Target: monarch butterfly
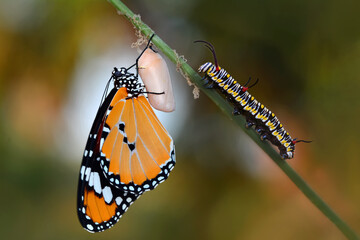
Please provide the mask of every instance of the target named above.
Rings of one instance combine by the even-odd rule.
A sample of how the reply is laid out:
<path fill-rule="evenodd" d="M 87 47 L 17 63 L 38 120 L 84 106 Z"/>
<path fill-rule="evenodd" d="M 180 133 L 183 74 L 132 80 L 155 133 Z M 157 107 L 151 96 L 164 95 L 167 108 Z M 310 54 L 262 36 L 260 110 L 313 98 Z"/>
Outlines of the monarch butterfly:
<path fill-rule="evenodd" d="M 204 80 L 206 81 L 207 87 L 219 89 L 234 106 L 233 115 L 244 115 L 246 119 L 246 127 L 250 128 L 250 127 L 255 126 L 256 132 L 260 135 L 262 140 L 267 139 L 279 149 L 281 158 L 284 159 L 289 159 L 294 158 L 295 144 L 301 142 L 309 143 L 310 141 L 292 139 L 289 133 L 285 129 L 273 112 L 272 112 L 254 98 L 247 90 L 256 84 L 258 81 L 257 79 L 255 83 L 248 87 L 247 86 L 251 79 L 243 86 L 239 84 L 236 80 L 231 77 L 229 73 L 218 65 L 214 47 L 209 42 L 198 40 L 197 42 L 205 43 L 205 45 L 213 54 L 215 64 L 208 62 L 199 67 L 198 71 L 205 73 Z"/>
<path fill-rule="evenodd" d="M 156 116 L 144 94 L 164 94 L 145 91 L 144 85 L 138 82 L 138 62 L 140 57 L 149 46 L 153 35 L 147 45 L 134 64 L 128 68 L 114 68 L 110 79 L 107 84 L 105 92 L 90 132 L 86 145 L 80 170 L 77 200 L 77 207 L 78 217 L 82 226 L 89 232 L 100 232 L 112 227 L 127 210 L 130 205 L 143 193 L 153 189 L 160 183 L 166 180 L 175 163 L 175 148 L 171 137 Z M 105 95 L 111 81 L 115 85 L 107 96 Z M 136 74 L 129 72 L 134 66 L 136 70 Z"/>
<path fill-rule="evenodd" d="M 170 76 L 165 60 L 157 53 L 151 48 L 147 48 L 139 60 L 139 74 L 146 87 L 147 90 L 153 92 L 163 92 L 165 93 L 160 95 L 150 94 L 148 97 L 150 103 L 155 109 L 166 112 L 171 112 L 175 110 L 175 102 L 173 94 Z"/>

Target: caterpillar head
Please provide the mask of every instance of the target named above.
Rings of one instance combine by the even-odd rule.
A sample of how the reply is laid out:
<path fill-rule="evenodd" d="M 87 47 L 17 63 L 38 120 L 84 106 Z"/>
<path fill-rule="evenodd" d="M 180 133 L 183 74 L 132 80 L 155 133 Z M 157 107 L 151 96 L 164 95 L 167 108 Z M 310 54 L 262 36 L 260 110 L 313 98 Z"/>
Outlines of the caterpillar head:
<path fill-rule="evenodd" d="M 295 147 L 295 143 L 291 142 L 287 148 L 286 149 L 286 153 L 281 154 L 281 158 L 285 160 L 286 159 L 292 159 L 294 156 Z"/>
<path fill-rule="evenodd" d="M 281 156 L 282 159 L 290 159 L 294 157 L 295 145 L 296 144 L 300 142 L 309 143 L 313 141 L 301 140 L 297 140 L 296 138 L 292 140 L 289 145 L 286 149 L 286 153 L 282 153 Z"/>
<path fill-rule="evenodd" d="M 210 62 L 208 62 L 204 64 L 199 67 L 198 72 L 211 73 L 216 71 L 216 66 Z"/>

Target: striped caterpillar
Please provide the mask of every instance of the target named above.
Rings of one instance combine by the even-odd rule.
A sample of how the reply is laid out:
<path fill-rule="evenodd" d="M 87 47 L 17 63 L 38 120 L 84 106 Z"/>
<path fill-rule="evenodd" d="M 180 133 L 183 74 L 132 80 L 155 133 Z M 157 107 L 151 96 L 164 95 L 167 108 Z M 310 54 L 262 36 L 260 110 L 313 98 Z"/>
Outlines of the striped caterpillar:
<path fill-rule="evenodd" d="M 292 139 L 289 133 L 285 129 L 273 112 L 272 112 L 262 104 L 255 99 L 247 90 L 255 85 L 258 81 L 248 87 L 247 86 L 251 79 L 243 86 L 239 84 L 236 80 L 231 77 L 229 73 L 218 65 L 214 47 L 208 42 L 200 40 L 194 42 L 200 42 L 205 43 L 205 45 L 213 54 L 215 64 L 208 62 L 199 67 L 198 71 L 206 74 L 203 78 L 208 88 L 214 88 L 219 90 L 226 96 L 227 100 L 234 105 L 233 115 L 243 115 L 246 119 L 246 127 L 249 128 L 255 125 L 255 130 L 260 136 L 262 140 L 268 140 L 279 149 L 281 158 L 284 159 L 290 159 L 294 157 L 295 144 L 301 142 L 309 143 L 310 141 Z"/>

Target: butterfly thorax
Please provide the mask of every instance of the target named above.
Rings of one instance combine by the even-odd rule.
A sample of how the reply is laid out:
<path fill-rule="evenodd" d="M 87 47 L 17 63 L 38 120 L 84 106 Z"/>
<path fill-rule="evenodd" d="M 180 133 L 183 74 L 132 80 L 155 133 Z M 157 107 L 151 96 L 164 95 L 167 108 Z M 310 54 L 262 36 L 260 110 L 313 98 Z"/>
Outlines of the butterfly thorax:
<path fill-rule="evenodd" d="M 128 69 L 124 68 L 114 68 L 113 72 L 112 73 L 112 78 L 114 81 L 114 86 L 118 89 L 122 88 L 126 88 L 128 94 L 128 98 L 131 98 L 136 97 L 144 92 L 145 86 L 140 82 L 139 82 L 138 78 L 135 74 L 128 71 Z"/>

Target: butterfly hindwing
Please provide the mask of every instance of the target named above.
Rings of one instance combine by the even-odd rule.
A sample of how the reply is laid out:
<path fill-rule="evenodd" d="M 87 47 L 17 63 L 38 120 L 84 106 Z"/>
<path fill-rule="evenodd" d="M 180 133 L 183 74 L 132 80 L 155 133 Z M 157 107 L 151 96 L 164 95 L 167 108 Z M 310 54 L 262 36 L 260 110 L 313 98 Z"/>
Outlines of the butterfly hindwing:
<path fill-rule="evenodd" d="M 85 182 L 84 191 L 81 195 L 80 204 L 78 204 L 78 216 L 83 227 L 90 232 L 96 232 L 103 231 L 113 226 L 118 221 L 128 208 L 140 195 L 136 195 L 129 192 L 123 191 L 111 185 L 107 179 L 106 179 L 100 166 L 97 162 L 88 168 L 81 168 L 80 180 Z"/>

